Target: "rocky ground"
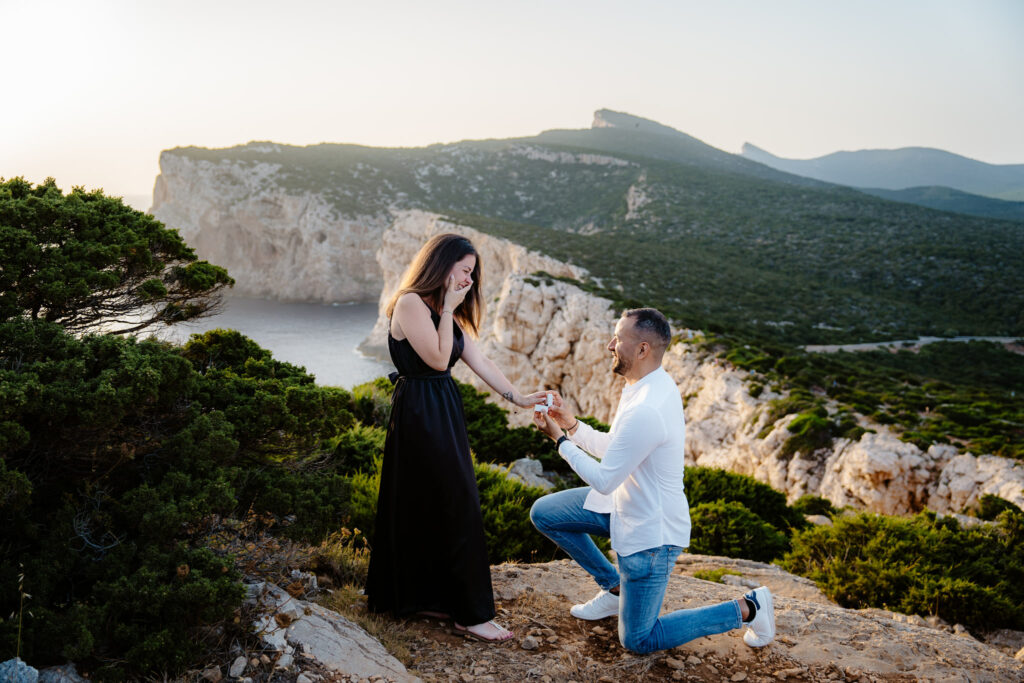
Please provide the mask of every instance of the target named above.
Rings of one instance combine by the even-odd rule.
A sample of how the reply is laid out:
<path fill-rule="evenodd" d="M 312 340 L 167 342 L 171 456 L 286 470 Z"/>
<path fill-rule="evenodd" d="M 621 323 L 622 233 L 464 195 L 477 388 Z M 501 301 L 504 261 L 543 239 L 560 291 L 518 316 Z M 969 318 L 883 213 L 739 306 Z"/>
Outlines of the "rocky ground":
<path fill-rule="evenodd" d="M 579 566 L 568 560 L 532 565 L 506 564 L 491 568 L 499 621 L 515 633 L 515 639 L 498 645 L 464 639 L 447 619 L 419 618 L 402 620 L 366 618 L 362 596 L 350 592 L 338 607 L 353 620 L 377 624 L 397 660 L 348 620 L 300 597 L 291 602 L 283 590 L 271 587 L 263 595 L 278 595 L 275 610 L 264 616 L 265 642 L 277 641 L 279 652 L 243 653 L 251 664 L 231 677 L 229 662 L 220 667 L 225 681 L 293 683 L 381 681 L 536 682 L 721 681 L 763 683 L 772 681 L 892 683 L 933 681 L 975 683 L 1024 682 L 1024 632 L 1002 631 L 984 634 L 987 645 L 960 627 L 880 610 L 847 610 L 833 604 L 810 582 L 770 565 L 743 560 L 683 554 L 669 583 L 664 606 L 666 611 L 735 599 L 752 585 L 769 585 L 775 597 L 778 638 L 767 647 L 755 650 L 744 645 L 739 631 L 702 638 L 662 653 L 632 655 L 618 643 L 616 618 L 586 623 L 569 616 L 570 605 L 590 598 L 596 587 Z M 725 570 L 720 583 L 699 579 L 694 574 Z M 222 680 L 213 670 L 206 680 Z"/>

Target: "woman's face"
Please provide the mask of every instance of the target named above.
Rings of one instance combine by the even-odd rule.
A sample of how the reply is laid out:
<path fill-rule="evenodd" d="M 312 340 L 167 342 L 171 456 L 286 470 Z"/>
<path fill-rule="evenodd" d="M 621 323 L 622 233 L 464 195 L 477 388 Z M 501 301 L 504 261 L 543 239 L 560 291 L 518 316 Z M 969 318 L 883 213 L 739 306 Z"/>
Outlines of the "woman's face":
<path fill-rule="evenodd" d="M 454 264 L 453 269 L 449 272 L 449 276 L 454 276 L 457 287 L 461 289 L 469 286 L 473 284 L 472 274 L 476 264 L 476 255 L 469 254 Z"/>

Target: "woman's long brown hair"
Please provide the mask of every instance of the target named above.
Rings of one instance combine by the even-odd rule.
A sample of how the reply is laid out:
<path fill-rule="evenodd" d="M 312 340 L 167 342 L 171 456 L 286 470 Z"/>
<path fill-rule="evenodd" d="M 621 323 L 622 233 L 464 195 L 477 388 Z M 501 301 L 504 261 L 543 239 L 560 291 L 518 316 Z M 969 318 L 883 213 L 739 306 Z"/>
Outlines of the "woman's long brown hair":
<path fill-rule="evenodd" d="M 482 266 L 480 257 L 468 238 L 449 233 L 432 237 L 420 250 L 404 274 L 399 287 L 386 306 L 386 316 L 391 318 L 398 299 L 405 293 L 412 292 L 422 297 L 435 312 L 441 313 L 447 286 L 446 278 L 456 263 L 468 255 L 476 256 L 476 263 L 471 275 L 473 281 L 465 298 L 453 312 L 453 316 L 463 328 L 469 331 L 473 337 L 477 337 L 482 314 L 482 298 L 481 294 Z"/>

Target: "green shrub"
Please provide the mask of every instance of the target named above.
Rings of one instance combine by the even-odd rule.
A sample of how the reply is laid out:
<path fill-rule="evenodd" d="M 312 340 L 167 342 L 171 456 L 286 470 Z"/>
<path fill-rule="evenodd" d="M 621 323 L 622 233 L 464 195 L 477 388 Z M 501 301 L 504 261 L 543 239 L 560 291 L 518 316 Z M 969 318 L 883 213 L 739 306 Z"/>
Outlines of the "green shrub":
<path fill-rule="evenodd" d="M 805 494 L 796 500 L 791 507 L 793 511 L 803 515 L 823 515 L 831 517 L 839 511 L 833 506 L 831 502 L 826 498 L 809 494 Z"/>
<path fill-rule="evenodd" d="M 964 510 L 965 513 L 973 515 L 983 520 L 991 521 L 996 519 L 1001 513 L 1007 510 L 1018 513 L 1024 513 L 1019 507 L 1012 502 L 995 495 L 989 494 L 983 494 L 979 499 L 976 506 Z"/>
<path fill-rule="evenodd" d="M 331 452 L 331 464 L 335 471 L 344 474 L 351 474 L 357 471 L 366 471 L 372 467 L 374 459 L 382 456 L 384 448 L 386 433 L 381 427 L 359 424 L 329 441 L 327 445 Z"/>
<path fill-rule="evenodd" d="M 353 475 L 350 480 L 351 491 L 348 508 L 350 512 L 346 522 L 346 526 L 360 529 L 369 540 L 374 538 L 377 502 L 379 494 L 381 475 L 382 457 L 376 457 L 373 462 L 373 467 L 365 471 L 360 471 Z"/>
<path fill-rule="evenodd" d="M 693 573 L 693 577 L 707 581 L 719 583 L 723 583 L 722 578 L 725 575 L 742 575 L 741 572 L 725 568 L 716 568 L 718 569 L 703 570 L 699 570 Z"/>
<path fill-rule="evenodd" d="M 739 502 L 720 500 L 692 506 L 690 511 L 692 526 L 689 551 L 696 554 L 727 556 L 767 562 L 780 556 L 788 549 L 789 543 L 787 537 Z"/>
<path fill-rule="evenodd" d="M 951 517 L 939 519 L 932 513 L 922 513 L 912 518 L 885 517 L 866 513 L 836 517 L 833 526 L 812 527 L 794 534 L 792 549 L 783 562 L 787 569 L 814 580 L 826 595 L 847 608 L 875 607 L 923 615 L 935 614 L 948 621 L 974 628 L 1023 628 L 1024 622 L 1019 606 L 1024 598 L 1024 514 L 1009 510 L 1000 514 L 997 525 L 964 529 Z"/>
<path fill-rule="evenodd" d="M 5 438 L 0 461 L 0 614 L 17 610 L 16 565 L 23 562 L 32 611 L 21 636 L 24 657 L 38 663 L 72 659 L 97 678 L 136 677 L 154 671 L 174 672 L 194 664 L 202 649 L 202 634 L 231 618 L 243 595 L 231 557 L 210 554 L 204 539 L 214 521 L 255 510 L 276 516 L 281 534 L 318 542 L 348 517 L 349 481 L 322 469 L 324 445 L 353 424 L 350 394 L 339 389 L 317 387 L 302 369 L 274 361 L 268 353 L 234 331 L 216 331 L 195 337 L 184 347 L 106 335 L 73 337 L 54 324 L 17 318 L 0 323 L 0 438 Z M 0 623 L 0 649 L 13 651 L 17 634 L 10 622 Z"/>
<path fill-rule="evenodd" d="M 352 390 L 352 410 L 356 418 L 365 425 L 374 426 L 386 429 L 390 418 L 391 404 L 394 386 L 387 377 L 379 377 L 370 382 L 355 386 Z"/>
<path fill-rule="evenodd" d="M 104 196 L 101 190 L 89 192 L 77 187 L 65 196 L 51 177 L 35 187 L 22 178 L 0 179 L 0 313 L 0 321 L 21 317 L 58 323 L 65 329 L 81 334 L 113 327 L 134 332 L 155 325 L 200 317 L 212 309 L 222 288 L 235 284 L 224 269 L 199 260 L 178 234 L 147 214 L 125 205 L 120 198 Z"/>
<path fill-rule="evenodd" d="M 749 476 L 709 467 L 685 467 L 684 482 L 686 495 L 691 507 L 705 503 L 724 501 L 737 502 L 764 521 L 783 533 L 790 534 L 792 528 L 800 528 L 806 525 L 802 515 L 787 506 L 785 495 L 769 486 Z"/>

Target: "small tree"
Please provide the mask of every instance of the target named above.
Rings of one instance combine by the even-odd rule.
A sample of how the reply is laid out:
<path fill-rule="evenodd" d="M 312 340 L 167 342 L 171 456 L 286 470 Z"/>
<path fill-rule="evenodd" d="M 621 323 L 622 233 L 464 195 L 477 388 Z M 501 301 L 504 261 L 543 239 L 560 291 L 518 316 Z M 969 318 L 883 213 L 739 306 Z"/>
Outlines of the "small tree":
<path fill-rule="evenodd" d="M 53 322 L 74 333 L 105 332 L 121 334 L 137 332 L 157 323 L 170 324 L 207 315 L 218 305 L 222 288 L 235 284 L 225 269 L 199 260 L 174 229 L 169 229 L 151 216 L 128 207 L 118 198 L 106 197 L 101 190 L 89 192 L 77 187 L 65 196 L 51 177 L 36 187 L 19 177 L 5 181 L 0 177 L 0 322 L 19 315 Z"/>

